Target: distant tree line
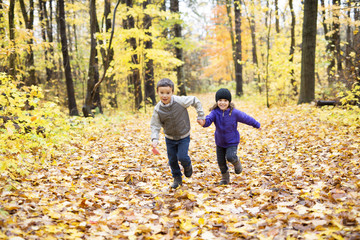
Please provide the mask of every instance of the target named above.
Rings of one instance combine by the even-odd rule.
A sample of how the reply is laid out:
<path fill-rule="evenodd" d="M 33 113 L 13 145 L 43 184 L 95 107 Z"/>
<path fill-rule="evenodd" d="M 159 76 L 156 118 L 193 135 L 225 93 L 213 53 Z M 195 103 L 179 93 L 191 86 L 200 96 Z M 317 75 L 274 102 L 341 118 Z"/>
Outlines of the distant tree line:
<path fill-rule="evenodd" d="M 230 46 L 231 61 L 226 61 L 223 75 L 217 77 L 215 68 L 207 67 L 220 62 L 211 60 L 218 54 L 223 56 L 224 52 L 212 50 L 206 47 L 192 48 L 193 37 L 184 34 L 185 25 L 178 0 L 153 1 L 121 0 L 37 0 L 12 0 L 6 1 L 0 0 L 0 71 L 5 72 L 18 82 L 18 87 L 36 85 L 43 86 L 47 99 L 56 99 L 68 107 L 69 115 L 79 115 L 78 104 L 81 99 L 83 116 L 92 116 L 94 109 L 101 113 L 103 109 L 116 108 L 128 98 L 135 111 L 148 104 L 156 104 L 155 85 L 157 80 L 164 77 L 169 77 L 177 81 L 178 95 L 186 95 L 189 89 L 200 90 L 206 85 L 227 78 L 235 82 L 235 94 L 241 97 L 244 93 L 243 83 L 252 83 L 260 94 L 266 91 L 267 103 L 269 107 L 269 91 L 277 89 L 276 95 L 286 94 L 292 98 L 298 98 L 298 103 L 312 102 L 315 97 L 315 88 L 326 84 L 330 90 L 335 89 L 341 84 L 356 99 L 360 99 L 360 25 L 360 3 L 355 0 L 306 0 L 298 6 L 302 9 L 303 16 L 297 16 L 293 0 L 288 0 L 284 8 L 279 7 L 279 0 L 232 1 L 232 0 L 215 1 L 214 8 L 224 6 L 226 13 L 226 20 L 218 11 L 211 22 L 226 26 Z M 275 44 L 282 33 L 289 47 L 286 54 L 274 55 Z M 216 36 L 207 29 L 208 36 L 200 36 L 198 41 L 205 42 L 209 37 L 216 38 L 224 45 L 227 40 L 226 35 Z M 323 82 L 316 68 L 321 60 L 326 67 L 327 83 Z M 326 51 L 320 54 L 317 48 L 320 36 L 326 44 Z M 276 68 L 279 55 L 288 66 L 285 71 Z M 301 51 L 301 71 L 297 70 L 295 57 L 297 51 Z M 194 10 L 197 1 L 187 1 L 186 4 Z M 277 80 L 280 76 L 287 79 L 284 84 Z M 299 18 L 304 25 L 298 28 Z M 301 32 L 301 43 L 297 37 Z"/>

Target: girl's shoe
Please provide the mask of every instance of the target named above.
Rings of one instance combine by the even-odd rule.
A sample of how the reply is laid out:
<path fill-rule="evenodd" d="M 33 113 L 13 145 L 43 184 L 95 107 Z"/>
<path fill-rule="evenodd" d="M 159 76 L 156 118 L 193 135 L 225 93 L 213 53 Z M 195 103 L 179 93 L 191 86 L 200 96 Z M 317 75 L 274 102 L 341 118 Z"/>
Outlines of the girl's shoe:
<path fill-rule="evenodd" d="M 235 171 L 236 174 L 240 174 L 242 171 L 242 167 L 240 162 L 238 158 L 236 161 L 232 163 L 234 165 Z"/>
<path fill-rule="evenodd" d="M 176 177 L 175 177 L 172 186 L 171 184 L 171 188 L 177 189 L 175 188 L 178 188 L 181 184 L 182 186 L 182 177 L 180 176 Z"/>
<path fill-rule="evenodd" d="M 226 173 L 222 174 L 222 176 L 221 180 L 219 184 L 222 185 L 228 185 L 230 181 L 230 175 L 228 170 Z"/>

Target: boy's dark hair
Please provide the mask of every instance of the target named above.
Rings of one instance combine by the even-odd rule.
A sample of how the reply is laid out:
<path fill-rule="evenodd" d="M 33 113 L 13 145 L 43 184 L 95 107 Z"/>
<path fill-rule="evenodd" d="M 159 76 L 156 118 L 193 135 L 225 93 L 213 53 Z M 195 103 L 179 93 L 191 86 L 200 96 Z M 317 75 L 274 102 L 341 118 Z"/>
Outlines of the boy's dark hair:
<path fill-rule="evenodd" d="M 158 90 L 159 87 L 169 87 L 173 90 L 171 91 L 174 91 L 174 84 L 171 80 L 167 78 L 164 78 L 160 80 L 157 84 L 156 89 Z"/>

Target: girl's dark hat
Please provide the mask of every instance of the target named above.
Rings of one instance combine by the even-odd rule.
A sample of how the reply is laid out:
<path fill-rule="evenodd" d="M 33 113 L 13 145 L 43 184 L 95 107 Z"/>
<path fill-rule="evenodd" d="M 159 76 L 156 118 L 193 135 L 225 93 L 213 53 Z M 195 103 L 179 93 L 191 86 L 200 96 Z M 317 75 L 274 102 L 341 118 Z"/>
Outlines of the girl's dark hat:
<path fill-rule="evenodd" d="M 219 89 L 216 93 L 215 98 L 216 102 L 220 99 L 225 99 L 229 101 L 230 103 L 232 99 L 232 98 L 231 94 L 229 90 L 225 88 L 223 88 Z"/>

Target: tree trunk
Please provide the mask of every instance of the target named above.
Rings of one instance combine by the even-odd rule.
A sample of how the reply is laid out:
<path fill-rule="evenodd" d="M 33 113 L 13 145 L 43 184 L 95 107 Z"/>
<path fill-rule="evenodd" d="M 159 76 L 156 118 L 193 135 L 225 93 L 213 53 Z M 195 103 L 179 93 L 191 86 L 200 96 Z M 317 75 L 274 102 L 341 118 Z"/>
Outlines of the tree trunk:
<path fill-rule="evenodd" d="M 262 90 L 260 85 L 261 79 L 259 72 L 259 67 L 257 51 L 256 36 L 256 34 L 255 17 L 254 15 L 252 10 L 251 13 L 247 13 L 247 8 L 245 3 L 244 1 L 244 5 L 246 13 L 250 28 L 252 44 L 252 59 L 253 63 L 256 67 L 256 73 L 254 73 L 258 76 L 253 79 L 258 87 L 258 88 L 260 95 L 262 92 Z"/>
<path fill-rule="evenodd" d="M 353 40 L 354 43 L 353 44 L 354 48 L 356 51 L 354 71 L 355 79 L 354 88 L 352 89 L 356 89 L 356 87 L 360 87 L 360 49 L 360 26 L 357 26 L 357 29 L 353 32 L 357 32 L 356 33 Z M 354 11 L 354 15 L 355 21 L 360 21 L 360 10 L 359 8 L 355 8 Z M 360 92 L 359 90 L 355 90 L 355 97 L 356 97 L 358 102 L 357 103 L 360 108 Z"/>
<path fill-rule="evenodd" d="M 107 90 L 110 95 L 108 98 L 110 106 L 114 108 L 118 108 L 117 101 L 117 85 L 115 80 L 114 79 L 114 74 L 109 75 L 111 76 L 106 77 L 106 82 Z M 111 6 L 110 0 L 105 0 L 104 11 L 105 24 L 105 28 L 106 32 L 110 32 L 112 29 L 111 30 L 112 21 L 109 17 L 111 10 L 110 6 Z M 106 72 L 114 58 L 114 51 L 112 47 L 111 46 L 108 53 L 106 53 L 106 49 L 107 48 L 103 49 L 104 54 L 103 55 L 104 71 Z"/>
<path fill-rule="evenodd" d="M 296 96 L 298 95 L 298 90 L 297 85 L 294 74 L 295 76 L 293 65 L 294 60 L 295 44 L 295 27 L 296 23 L 295 14 L 293 7 L 293 0 L 289 0 L 289 4 L 291 15 L 291 40 L 290 51 L 289 56 L 290 54 L 290 58 L 289 60 L 291 65 L 290 74 L 291 76 L 290 83 L 292 87 L 293 95 Z"/>
<path fill-rule="evenodd" d="M 181 46 L 182 32 L 182 28 L 181 24 L 176 23 L 173 30 L 174 32 L 174 36 L 176 41 L 175 52 L 176 58 L 180 60 L 181 61 L 183 61 L 183 47 Z M 178 95 L 186 95 L 186 85 L 184 77 L 184 69 L 183 65 L 177 67 L 177 80 L 179 91 Z M 174 13 L 180 13 L 179 10 L 179 0 L 170 0 L 170 11 Z"/>
<path fill-rule="evenodd" d="M 46 32 L 46 23 L 45 16 L 46 8 L 45 1 L 41 0 L 39 0 L 39 18 L 41 30 L 41 35 L 44 42 L 49 42 L 47 41 Z M 46 68 L 46 82 L 49 82 L 51 78 L 51 71 L 48 66 L 49 64 L 48 48 L 46 47 L 45 46 L 44 53 L 45 62 Z"/>
<path fill-rule="evenodd" d="M 58 43 L 61 43 L 61 35 L 60 24 L 59 7 L 60 3 L 61 2 L 57 1 L 56 8 L 56 20 L 57 24 L 56 39 Z M 63 75 L 64 75 L 64 71 L 62 65 L 61 58 L 58 58 L 58 62 L 56 66 L 57 66 L 55 72 L 56 70 L 56 74 L 55 78 L 59 81 L 64 78 Z M 68 53 L 68 50 L 66 46 L 66 50 Z M 66 39 L 66 43 L 67 45 L 67 41 Z M 65 0 L 61 1 L 64 2 L 64 1 Z M 65 20 L 65 15 L 64 18 Z"/>
<path fill-rule="evenodd" d="M 325 40 L 327 41 L 327 45 L 326 50 L 330 56 L 329 59 L 330 64 L 329 64 L 327 68 L 328 80 L 329 85 L 331 85 L 334 83 L 335 71 L 334 73 L 335 67 L 335 60 L 334 56 L 335 44 L 333 41 L 334 39 L 328 35 L 329 31 L 328 25 L 325 23 L 327 16 L 326 18 L 325 4 L 324 0 L 320 0 L 322 9 L 322 20 L 324 32 Z"/>
<path fill-rule="evenodd" d="M 275 24 L 276 32 L 279 33 L 280 33 L 280 29 L 279 18 L 279 11 L 278 4 L 278 0 L 275 0 Z"/>
<path fill-rule="evenodd" d="M 92 109 L 98 107 L 101 113 L 102 113 L 101 101 L 100 96 L 100 86 L 96 89 L 95 93 L 93 93 L 94 86 L 99 80 L 98 62 L 97 53 L 97 49 L 96 31 L 97 27 L 96 4 L 96 0 L 90 0 L 90 31 L 91 45 L 89 63 L 89 70 L 87 82 L 87 89 L 85 102 L 82 108 L 83 114 L 86 117 L 93 116 Z M 95 94 L 94 100 L 92 98 L 92 94 Z"/>
<path fill-rule="evenodd" d="M 314 100 L 315 96 L 315 58 L 316 42 L 317 18 L 318 0 L 304 0 L 304 20 L 303 24 L 302 45 L 301 73 L 301 77 L 300 94 L 298 104 L 309 103 Z"/>
<path fill-rule="evenodd" d="M 141 85 L 140 72 L 138 67 L 134 67 L 132 70 L 132 73 L 128 75 L 129 89 L 130 92 L 133 92 L 135 100 L 135 109 L 138 110 L 141 108 L 142 96 L 142 90 Z M 137 66 L 139 65 L 138 54 L 137 56 L 136 51 L 137 47 L 136 38 L 131 37 L 128 41 L 130 44 L 130 46 L 134 52 L 133 56 L 132 54 L 131 60 L 132 64 L 133 64 Z M 124 24 L 124 28 L 126 29 L 130 29 L 135 28 L 135 21 L 133 16 L 129 14 L 126 20 L 126 24 Z M 133 0 L 125 0 L 128 10 L 133 7 Z"/>
<path fill-rule="evenodd" d="M 265 66 L 265 72 L 266 70 L 265 77 L 266 75 L 265 82 L 266 100 L 266 104 L 268 108 L 270 107 L 269 96 L 269 68 L 270 50 L 270 46 L 271 28 L 271 17 L 272 11 L 268 9 L 266 18 L 267 32 L 266 42 L 267 46 L 267 50 Z"/>
<path fill-rule="evenodd" d="M 41 1 L 43 5 L 44 18 L 46 23 L 46 27 L 47 39 L 49 43 L 49 47 L 48 52 L 49 52 L 48 57 L 48 61 L 52 63 L 52 64 L 48 63 L 46 69 L 47 75 L 47 79 L 48 83 L 52 84 L 51 82 L 52 78 L 53 80 L 54 66 L 56 66 L 53 55 L 54 55 L 53 40 L 53 34 L 52 21 L 53 17 L 52 0 L 49 0 L 49 13 L 47 10 L 46 5 L 46 1 Z M 48 65 L 52 65 L 52 67 L 48 67 Z"/>
<path fill-rule="evenodd" d="M 64 0 L 58 0 L 59 16 L 59 24 L 61 40 L 61 47 L 63 58 L 63 64 L 65 71 L 66 82 L 68 98 L 68 104 L 69 112 L 70 116 L 77 116 L 79 115 L 76 103 L 74 87 L 71 71 L 67 42 L 66 27 L 65 15 L 65 11 Z"/>
<path fill-rule="evenodd" d="M 3 39 L 4 39 L 6 34 L 5 31 L 5 27 L 6 26 L 2 25 L 0 27 L 0 41 L 1 43 L 0 48 L 4 48 L 4 46 Z M 0 21 L 1 23 L 5 23 L 4 14 L 4 7 L 3 0 L 0 0 Z M 0 63 L 0 72 L 7 72 L 7 65 L 6 67 L 7 62 L 4 61 Z"/>
<path fill-rule="evenodd" d="M 240 0 L 236 0 L 235 2 L 234 0 L 234 6 L 235 26 L 235 71 L 236 91 L 236 95 L 238 96 L 242 96 L 243 94 L 243 75 L 242 77 L 243 72 L 242 65 L 241 60 L 242 62 L 242 54 L 241 43 L 242 45 L 241 38 L 241 9 Z"/>
<path fill-rule="evenodd" d="M 151 100 L 151 104 L 154 105 L 156 104 L 154 81 L 154 71 L 153 60 L 149 58 L 145 54 L 145 80 L 144 78 L 145 84 L 145 99 L 149 99 Z M 151 33 L 149 30 L 152 24 L 152 19 L 149 15 L 145 14 L 144 19 L 144 29 L 149 31 L 146 31 L 146 35 L 150 38 L 147 40 L 145 40 L 145 50 L 152 49 L 152 46 Z M 152 0 L 147 0 L 143 2 L 143 9 L 146 9 L 149 3 L 150 5 L 151 1 Z"/>
<path fill-rule="evenodd" d="M 352 45 L 352 41 L 351 37 L 352 33 L 351 26 L 349 23 L 346 28 L 346 41 L 347 43 L 345 47 L 345 54 L 346 58 L 345 59 L 345 67 L 347 71 L 349 71 L 349 67 L 350 69 L 352 62 L 351 64 L 350 56 Z M 350 21 L 351 17 L 351 1 L 348 1 L 347 6 L 348 8 L 347 13 L 347 17 Z"/>
<path fill-rule="evenodd" d="M 3 0 L 0 0 L 0 22 L 4 23 L 5 22 L 4 17 L 4 5 Z M 2 39 L 5 35 L 5 26 L 1 25 L 0 28 L 0 36 Z"/>
<path fill-rule="evenodd" d="M 162 36 L 164 39 L 168 39 L 168 36 L 169 30 L 166 26 L 166 29 L 165 27 L 162 33 Z M 167 8 L 167 4 L 166 6 L 167 0 L 164 0 L 161 5 L 161 11 L 166 12 Z"/>
<path fill-rule="evenodd" d="M 230 36 L 232 49 L 232 53 L 234 69 L 235 69 L 236 63 L 236 57 L 235 55 L 236 51 L 235 40 L 233 22 L 231 12 L 232 12 L 231 10 L 232 4 L 231 0 L 226 0 L 226 7 L 228 19 L 229 29 Z M 233 81 L 233 74 L 231 70 L 231 78 Z M 236 76 L 235 77 L 236 79 Z"/>
<path fill-rule="evenodd" d="M 9 34 L 10 44 L 12 51 L 10 52 L 9 61 L 9 75 L 13 77 L 13 79 L 16 79 L 16 66 L 15 61 L 16 63 L 15 38 L 15 29 L 14 14 L 15 4 L 15 0 L 10 0 L 9 7 L 8 19 L 9 23 Z"/>
<path fill-rule="evenodd" d="M 33 43 L 33 36 L 32 34 L 30 40 L 28 40 L 28 49 L 26 57 L 26 68 L 28 69 L 29 75 L 30 76 L 26 77 L 24 82 L 26 86 L 36 85 L 35 69 L 34 62 L 34 54 L 32 49 Z M 28 16 L 25 4 L 23 0 L 19 0 L 22 13 L 26 27 L 27 30 L 32 33 L 33 32 L 34 12 L 34 4 L 33 0 L 29 0 L 29 5 L 30 11 L 29 9 L 29 14 Z"/>
<path fill-rule="evenodd" d="M 336 8 L 336 11 L 334 11 L 335 14 L 333 22 L 333 31 L 335 31 L 333 35 L 335 46 L 335 55 L 337 66 L 337 76 L 342 75 L 342 69 L 343 71 L 342 65 L 341 48 L 340 44 L 341 40 L 340 33 L 340 22 L 339 15 L 342 14 L 338 12 L 340 12 L 341 0 L 333 0 L 333 4 Z"/>

